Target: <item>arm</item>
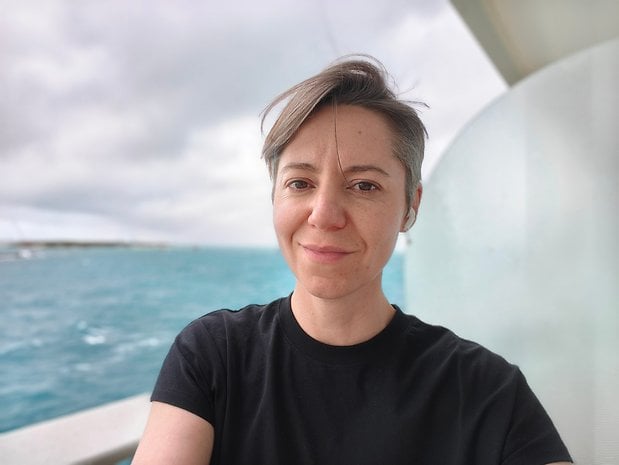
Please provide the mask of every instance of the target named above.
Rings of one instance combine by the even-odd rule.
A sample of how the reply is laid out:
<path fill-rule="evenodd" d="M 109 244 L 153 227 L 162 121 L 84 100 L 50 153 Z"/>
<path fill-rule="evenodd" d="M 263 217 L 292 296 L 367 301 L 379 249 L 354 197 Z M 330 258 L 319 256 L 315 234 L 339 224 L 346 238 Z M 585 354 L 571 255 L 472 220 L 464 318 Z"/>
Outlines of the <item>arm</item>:
<path fill-rule="evenodd" d="M 207 465 L 210 461 L 213 446 L 214 434 L 214 428 L 205 420 L 183 409 L 167 404 L 159 402 L 152 402 L 149 418 L 142 438 L 140 442 L 131 465 Z"/>

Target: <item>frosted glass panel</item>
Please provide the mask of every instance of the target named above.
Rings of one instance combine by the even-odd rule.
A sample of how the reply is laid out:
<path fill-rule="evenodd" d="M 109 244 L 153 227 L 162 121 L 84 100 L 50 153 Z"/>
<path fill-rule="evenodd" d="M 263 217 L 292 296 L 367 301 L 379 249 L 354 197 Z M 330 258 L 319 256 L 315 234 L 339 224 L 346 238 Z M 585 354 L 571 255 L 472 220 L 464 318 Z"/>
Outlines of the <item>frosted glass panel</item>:
<path fill-rule="evenodd" d="M 408 311 L 429 322 L 447 326 L 461 336 L 481 343 L 522 367 L 525 375 L 553 418 L 577 463 L 606 464 L 619 463 L 619 206 L 619 40 L 614 40 L 560 61 L 524 80 L 484 111 L 454 142 L 426 185 L 418 223 L 410 233 L 406 274 Z"/>

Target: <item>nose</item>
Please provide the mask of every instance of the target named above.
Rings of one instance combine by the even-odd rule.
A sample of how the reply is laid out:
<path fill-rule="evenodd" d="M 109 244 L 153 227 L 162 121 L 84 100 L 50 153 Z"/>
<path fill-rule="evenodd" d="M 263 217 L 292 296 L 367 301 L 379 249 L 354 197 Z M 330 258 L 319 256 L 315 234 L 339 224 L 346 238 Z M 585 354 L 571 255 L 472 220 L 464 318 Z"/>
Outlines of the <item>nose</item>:
<path fill-rule="evenodd" d="M 347 218 L 341 193 L 330 187 L 317 188 L 313 197 L 311 205 L 311 211 L 308 218 L 308 223 L 319 230 L 328 231 L 337 230 L 343 228 L 346 224 Z"/>

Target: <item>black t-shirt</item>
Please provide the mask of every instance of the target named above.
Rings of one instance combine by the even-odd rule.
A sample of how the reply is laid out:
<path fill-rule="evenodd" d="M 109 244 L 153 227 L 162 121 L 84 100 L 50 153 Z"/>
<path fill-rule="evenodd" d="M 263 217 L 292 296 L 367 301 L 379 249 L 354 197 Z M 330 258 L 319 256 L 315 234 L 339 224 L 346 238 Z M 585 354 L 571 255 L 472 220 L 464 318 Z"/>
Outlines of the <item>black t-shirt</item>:
<path fill-rule="evenodd" d="M 222 310 L 208 314 L 194 321 L 179 334 L 165 360 L 151 399 L 181 407 L 207 420 L 216 430 L 211 464 L 338 464 L 406 464 L 537 465 L 571 459 L 550 419 L 530 389 L 519 369 L 477 344 L 459 338 L 445 328 L 428 325 L 398 309 L 389 325 L 371 340 L 354 346 L 339 347 L 322 344 L 308 336 L 297 323 L 291 311 L 289 297 L 264 306 L 252 305 L 238 311 Z"/>

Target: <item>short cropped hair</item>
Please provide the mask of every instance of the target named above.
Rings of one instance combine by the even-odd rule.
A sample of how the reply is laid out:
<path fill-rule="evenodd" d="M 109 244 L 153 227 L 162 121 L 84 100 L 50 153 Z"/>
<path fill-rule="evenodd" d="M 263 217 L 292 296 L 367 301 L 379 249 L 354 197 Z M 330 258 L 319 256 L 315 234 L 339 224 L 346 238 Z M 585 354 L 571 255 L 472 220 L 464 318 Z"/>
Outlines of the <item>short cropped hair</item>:
<path fill-rule="evenodd" d="M 383 65 L 377 60 L 368 56 L 346 57 L 337 61 L 318 74 L 303 81 L 276 97 L 265 109 L 262 114 L 262 129 L 264 126 L 266 117 L 275 107 L 288 100 L 267 135 L 263 147 L 262 156 L 266 163 L 272 180 L 275 182 L 280 155 L 305 121 L 316 111 L 326 105 L 356 105 L 385 116 L 393 132 L 393 148 L 394 156 L 401 161 L 406 171 L 406 196 L 409 207 L 416 188 L 421 179 L 421 169 L 424 153 L 426 130 L 416 111 L 411 105 L 420 102 L 407 102 L 399 99 L 388 83 L 390 78 Z"/>

